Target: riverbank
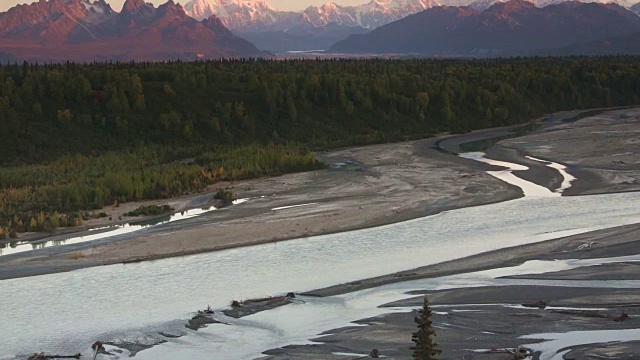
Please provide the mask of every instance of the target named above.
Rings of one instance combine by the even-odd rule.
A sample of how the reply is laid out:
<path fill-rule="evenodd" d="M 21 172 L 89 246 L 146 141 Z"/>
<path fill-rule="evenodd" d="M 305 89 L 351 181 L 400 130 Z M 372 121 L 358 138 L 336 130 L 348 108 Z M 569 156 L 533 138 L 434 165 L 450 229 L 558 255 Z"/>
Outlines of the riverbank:
<path fill-rule="evenodd" d="M 517 126 L 479 131 L 459 136 L 450 136 L 403 143 L 377 145 L 337 150 L 317 155 L 321 160 L 330 165 L 328 170 L 241 182 L 233 184 L 236 197 L 251 199 L 246 203 L 173 224 L 162 225 L 141 232 L 88 243 L 57 247 L 0 257 L 0 279 L 37 275 L 108 264 L 146 261 L 193 254 L 384 225 L 434 214 L 448 210 L 510 200 L 522 196 L 521 191 L 486 174 L 490 166 L 439 151 L 439 146 L 457 153 L 460 144 L 513 134 Z M 565 154 L 559 161 L 570 163 L 570 172 L 579 175 L 576 184 L 566 193 L 573 195 L 618 191 L 633 191 L 638 189 L 638 173 L 632 162 L 634 154 L 640 154 L 633 129 L 639 118 L 637 109 L 622 109 L 572 122 L 565 122 L 581 112 L 564 112 L 549 116 L 541 129 L 525 136 L 503 141 L 487 151 L 491 157 L 522 164 L 531 168 L 516 175 L 551 189 L 557 189 L 561 180 L 558 173 L 541 163 L 524 157 L 528 155 L 550 159 L 548 150 L 564 146 Z M 596 142 L 601 155 L 611 149 L 616 154 L 621 140 L 628 147 L 623 168 L 617 162 L 605 170 L 610 176 L 605 178 L 588 160 L 599 160 L 590 147 L 581 145 Z M 211 193 L 167 201 L 178 210 L 209 204 Z M 598 138 L 603 129 L 619 125 L 620 119 L 624 119 L 615 142 Z M 575 147 L 578 151 L 574 156 L 584 161 L 573 165 L 568 151 Z M 603 116 L 610 120 L 605 124 L 597 124 Z M 122 211 L 139 204 L 128 204 Z M 570 139 L 566 139 L 566 131 L 571 133 Z"/>
<path fill-rule="evenodd" d="M 566 165 L 569 172 L 578 178 L 563 195 L 569 196 L 636 191 L 640 190 L 640 108 L 635 107 L 606 111 L 573 120 L 569 117 L 550 116 L 541 129 L 521 137 L 503 140 L 486 153 L 490 156 L 495 156 L 506 160 L 525 161 L 527 166 L 540 166 L 539 162 L 524 158 L 529 156 L 544 160 L 552 160 Z M 518 175 L 529 181 L 537 176 L 531 172 L 523 172 Z M 555 187 L 559 184 L 553 181 L 542 185 Z"/>
<path fill-rule="evenodd" d="M 37 350 L 62 351 L 79 351 L 78 344 L 88 344 L 97 339 L 128 340 L 140 325 L 147 331 L 157 332 L 163 342 L 184 332 L 184 323 L 159 325 L 149 323 L 187 318 L 184 312 L 210 305 L 222 310 L 230 301 L 281 294 L 291 291 L 309 291 L 344 282 L 347 294 L 329 297 L 297 296 L 295 303 L 268 311 L 259 312 L 237 322 L 228 318 L 217 319 L 232 326 L 213 325 L 194 338 L 187 333 L 179 344 L 199 339 L 202 334 L 215 334 L 215 340 L 206 342 L 212 349 L 187 348 L 175 343 L 146 350 L 140 353 L 141 358 L 156 358 L 164 352 L 175 350 L 175 359 L 185 354 L 224 353 L 230 358 L 245 358 L 237 352 L 256 355 L 267 349 L 305 341 L 326 330 L 346 326 L 352 321 L 386 313 L 379 305 L 407 298 L 406 291 L 434 290 L 429 282 L 436 281 L 450 288 L 461 287 L 458 297 L 466 295 L 464 288 L 497 281 L 485 276 L 480 283 L 455 277 L 434 278 L 427 275 L 421 281 L 410 269 L 425 265 L 442 263 L 450 267 L 439 274 L 476 275 L 459 272 L 480 269 L 490 260 L 464 257 L 511 246 L 535 243 L 573 233 L 637 222 L 637 209 L 633 204 L 639 193 L 598 196 L 531 198 L 445 212 L 439 215 L 356 232 L 322 236 L 257 247 L 245 247 L 228 251 L 121 266 L 98 267 L 72 273 L 5 281 L 8 296 L 3 303 L 16 330 L 5 335 L 17 345 L 10 355 L 29 347 L 24 334 L 39 339 L 46 339 Z M 16 319 L 29 318 L 24 309 L 41 308 L 40 298 L 57 298 L 59 289 L 64 288 L 71 278 L 76 285 L 64 294 L 79 300 L 47 302 L 48 319 L 35 319 L 27 325 Z M 358 291 L 353 286 L 365 279 L 401 271 L 400 275 L 384 285 Z M 354 160 L 343 158 L 335 162 L 333 173 L 357 174 L 368 171 Z M 176 231 L 190 224 L 198 224 L 235 208 L 174 224 Z M 233 341 L 264 333 L 265 329 L 272 335 L 255 337 L 256 341 L 249 349 L 239 349 Z M 331 310 L 354 296 L 365 296 L 364 302 L 352 308 L 348 303 L 344 312 Z M 297 203 L 306 206 L 270 208 L 271 212 L 309 210 L 317 203 Z M 91 319 L 91 325 L 79 329 L 80 319 L 58 319 L 58 314 L 72 314 Z M 597 249 L 613 249 L 604 236 L 586 251 Z M 283 320 L 297 313 L 293 318 L 308 319 L 309 327 L 299 328 L 300 323 Z M 390 289 L 395 291 L 393 297 L 369 298 L 367 294 L 383 294 Z M 500 257 L 500 251 L 493 251 L 494 261 L 500 264 L 513 260 Z M 637 247 L 631 242 L 616 251 L 632 253 Z M 408 341 L 400 331 L 385 333 L 388 337 Z M 543 247 L 531 253 L 553 254 L 553 249 Z M 334 358 L 330 353 L 316 353 L 310 358 Z M 472 161 L 481 173 L 490 167 Z M 576 251 L 586 243 L 574 243 Z M 119 335 L 113 334 L 113 329 L 123 329 Z M 142 295 L 149 299 L 144 302 L 137 301 Z M 242 209 L 252 201 L 234 207 Z M 623 234 L 615 233 L 609 237 L 618 238 Z M 414 328 L 410 322 L 404 331 Z M 319 352 L 329 348 L 315 347 Z M 500 310 L 493 314 L 500 318 Z M 526 282 L 531 279 L 513 279 Z M 442 261 L 460 259 L 449 263 Z"/>
<path fill-rule="evenodd" d="M 144 261 L 199 253 L 372 227 L 413 219 L 453 209 L 504 201 L 522 196 L 521 191 L 486 174 L 490 166 L 436 151 L 435 142 L 439 139 L 427 139 L 420 141 L 343 149 L 317 155 L 321 160 L 330 165 L 331 169 L 242 182 L 233 184 L 236 197 L 250 199 L 240 205 L 218 210 L 173 224 L 161 225 L 142 232 L 88 243 L 54 247 L 18 254 L 0 257 L 0 279 L 29 276 L 109 264 Z M 182 203 L 190 201 L 182 198 Z"/>
<path fill-rule="evenodd" d="M 640 307 L 635 300 L 639 296 L 640 266 L 640 223 L 499 250 L 401 272 L 311 291 L 308 296 L 336 296 L 401 284 L 415 284 L 414 290 L 407 293 L 407 299 L 383 305 L 390 308 L 389 313 L 357 321 L 354 326 L 331 330 L 313 339 L 314 344 L 291 346 L 267 351 L 264 359 L 339 359 L 350 353 L 353 358 L 366 358 L 372 348 L 378 349 L 381 355 L 391 359 L 407 359 L 411 357 L 411 335 L 415 328 L 413 319 L 422 303 L 422 294 L 429 294 L 438 341 L 443 351 L 443 358 L 488 359 L 502 359 L 517 346 L 523 345 L 530 350 L 534 359 L 567 358 L 627 358 L 631 354 L 640 353 L 640 332 L 635 321 L 640 314 Z M 519 172 L 518 176 L 552 189 L 558 189 L 562 180 L 548 177 L 540 184 L 540 163 L 525 156 L 564 162 L 578 179 L 564 195 L 580 195 L 638 191 L 638 122 L 640 114 L 636 108 L 601 113 L 575 122 L 550 121 L 540 130 L 525 136 L 501 141 L 487 152 L 491 158 L 498 158 L 528 166 L 529 170 Z M 584 265 L 554 271 L 551 263 L 564 260 L 573 263 L 584 261 Z M 522 270 L 512 275 L 510 270 L 526 263 Z M 526 307 L 521 304 L 545 303 L 539 307 Z M 446 284 L 447 290 L 439 290 L 439 284 Z M 456 144 L 445 144 L 455 151 Z M 511 276 L 502 279 L 501 273 Z"/>
<path fill-rule="evenodd" d="M 444 359 L 504 359 L 508 350 L 521 345 L 531 350 L 535 359 L 550 359 L 558 350 L 566 351 L 566 358 L 587 359 L 601 357 L 616 359 L 640 352 L 640 341 L 626 341 L 613 346 L 602 331 L 636 331 L 640 307 L 636 300 L 640 293 L 640 265 L 640 223 L 499 250 L 407 271 L 309 292 L 308 296 L 333 296 L 389 286 L 405 284 L 407 298 L 380 306 L 390 309 L 383 315 L 359 320 L 352 326 L 330 330 L 312 339 L 314 345 L 295 345 L 266 351 L 263 360 L 298 359 L 342 359 L 349 358 L 338 354 L 352 354 L 352 358 L 365 358 L 372 348 L 378 349 L 380 354 L 390 359 L 411 359 L 411 335 L 415 330 L 414 318 L 422 304 L 423 294 L 428 294 L 434 315 L 432 319 Z M 554 263 L 568 261 L 567 269 L 554 269 Z M 542 342 L 560 337 L 564 342 Z M 545 303 L 539 306 L 521 305 Z"/>

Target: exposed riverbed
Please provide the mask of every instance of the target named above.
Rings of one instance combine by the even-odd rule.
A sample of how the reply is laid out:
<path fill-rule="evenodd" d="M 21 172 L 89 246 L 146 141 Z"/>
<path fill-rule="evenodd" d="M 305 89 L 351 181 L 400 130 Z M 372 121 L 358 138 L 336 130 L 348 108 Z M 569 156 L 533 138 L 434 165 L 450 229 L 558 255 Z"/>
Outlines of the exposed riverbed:
<path fill-rule="evenodd" d="M 142 263 L 93 267 L 69 272 L 0 281 L 0 305 L 3 310 L 0 325 L 0 360 L 44 350 L 49 353 L 90 353 L 89 345 L 97 340 L 125 344 L 120 347 L 109 346 L 114 358 L 129 357 L 128 342 L 140 346 L 160 344 L 136 354 L 137 358 L 159 359 L 208 358 L 212 352 L 225 359 L 250 359 L 267 350 L 293 344 L 305 345 L 322 332 L 351 325 L 352 321 L 388 313 L 407 314 L 415 309 L 419 301 L 407 300 L 409 290 L 460 291 L 472 287 L 575 287 L 601 289 L 636 289 L 640 286 L 635 279 L 612 281 L 514 278 L 521 275 L 568 271 L 592 266 L 636 262 L 636 257 L 598 260 L 591 263 L 577 260 L 561 262 L 528 262 L 520 267 L 393 283 L 356 291 L 337 291 L 343 295 L 322 298 L 299 296 L 293 304 L 262 312 L 237 320 L 218 314 L 213 317 L 226 324 L 215 324 L 195 332 L 184 327 L 185 320 L 194 315 L 192 311 L 209 305 L 217 309 L 227 307 L 231 300 L 266 296 L 294 291 L 298 293 L 344 283 L 359 284 L 361 280 L 491 251 L 640 222 L 639 192 L 571 197 L 559 196 L 576 181 L 562 164 L 530 157 L 525 160 L 553 174 L 555 185 L 542 187 L 517 175 L 532 173 L 529 166 L 508 162 L 497 163 L 480 152 L 463 157 L 506 168 L 488 174 L 521 188 L 526 197 L 515 200 L 442 212 L 436 215 L 368 229 L 299 239 Z M 269 206 L 270 213 L 286 218 L 289 212 L 295 211 L 296 221 L 321 211 L 340 211 L 337 197 L 334 203 L 308 198 L 297 203 L 285 202 Z M 557 344 L 567 344 L 567 338 L 533 327 L 527 335 L 543 334 Z M 492 305 L 495 310 L 517 307 L 518 303 L 503 301 Z M 538 350 L 553 357 L 558 351 L 551 342 Z M 188 236 L 183 231 L 158 233 L 155 238 Z M 436 319 L 446 338 L 452 320 Z M 352 351 L 329 350 L 335 354 L 366 354 L 367 348 Z M 364 168 L 367 178 L 375 179 L 377 172 Z M 411 173 L 420 174 L 425 168 L 408 168 Z M 440 316 L 447 316 L 456 309 L 443 309 Z M 451 304 L 445 295 L 435 299 Z M 401 189 L 404 183 L 398 180 L 394 186 Z M 379 308 L 386 303 L 392 303 L 391 307 Z M 437 178 L 429 178 L 430 187 Z M 402 358 L 403 353 L 389 352 Z M 270 352 L 277 359 L 279 351 Z M 509 279 L 497 279 L 502 276 L 513 276 Z"/>
<path fill-rule="evenodd" d="M 11 324 L 10 328 L 2 326 L 2 336 L 8 346 L 3 346 L 1 355 L 6 357 L 31 352 L 35 345 L 50 352 L 71 353 L 84 350 L 95 340 L 134 339 L 138 336 L 156 336 L 158 332 L 171 332 L 181 327 L 179 320 L 189 317 L 188 310 L 202 308 L 208 305 L 218 308 L 226 306 L 231 299 L 242 299 L 292 291 L 300 292 L 414 268 L 510 246 L 522 245 L 603 228 L 634 223 L 640 219 L 640 209 L 636 205 L 640 198 L 640 192 L 579 197 L 527 197 L 512 201 L 451 211 L 428 217 L 381 227 L 317 237 L 137 264 L 116 265 L 0 282 L 0 306 L 3 310 L 3 323 Z M 275 327 L 266 329 L 262 352 L 268 348 L 303 341 L 323 326 L 312 317 L 310 332 Z M 247 354 L 227 338 L 234 333 L 213 325 L 206 343 L 218 344 L 217 353 L 232 345 L 228 358 L 246 359 Z M 281 318 L 295 307 L 287 306 L 253 316 L 258 318 L 275 316 Z M 369 313 L 357 312 L 351 316 L 341 315 L 346 323 Z M 181 346 L 168 344 L 157 348 L 168 353 L 170 348 Z M 372 302 L 367 309 L 376 313 L 379 303 Z M 337 324 L 330 322 L 324 330 L 328 330 Z M 258 350 L 250 347 L 245 351 L 254 352 Z M 285 315 L 288 320 L 297 316 Z"/>

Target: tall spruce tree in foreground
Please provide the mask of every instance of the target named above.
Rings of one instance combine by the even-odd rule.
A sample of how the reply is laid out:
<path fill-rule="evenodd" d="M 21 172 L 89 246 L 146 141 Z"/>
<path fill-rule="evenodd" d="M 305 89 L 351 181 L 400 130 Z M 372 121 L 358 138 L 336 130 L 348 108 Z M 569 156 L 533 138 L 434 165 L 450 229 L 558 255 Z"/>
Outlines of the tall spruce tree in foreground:
<path fill-rule="evenodd" d="M 416 345 L 410 349 L 413 351 L 413 359 L 420 360 L 429 360 L 438 359 L 441 352 L 434 338 L 436 335 L 432 326 L 431 317 L 432 312 L 430 310 L 427 296 L 425 294 L 423 308 L 420 312 L 420 315 L 415 317 L 415 321 L 418 325 L 418 331 L 412 334 L 412 340 Z"/>

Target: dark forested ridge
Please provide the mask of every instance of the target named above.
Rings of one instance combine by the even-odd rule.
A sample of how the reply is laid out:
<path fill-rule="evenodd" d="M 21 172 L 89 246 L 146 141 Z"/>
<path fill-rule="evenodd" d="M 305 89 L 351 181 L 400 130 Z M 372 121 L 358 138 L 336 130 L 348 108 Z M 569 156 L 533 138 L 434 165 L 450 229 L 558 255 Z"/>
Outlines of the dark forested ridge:
<path fill-rule="evenodd" d="M 186 63 L 120 63 L 40 65 L 28 64 L 0 66 L 0 163 L 4 164 L 0 176 L 0 226 L 29 230 L 33 219 L 38 229 L 47 228 L 55 211 L 67 214 L 119 201 L 160 198 L 193 192 L 222 179 L 231 180 L 320 167 L 308 150 L 418 138 L 445 131 L 457 132 L 520 123 L 549 112 L 568 109 L 636 104 L 640 102 L 640 57 L 609 57 L 605 58 L 552 58 L 475 60 L 275 61 L 217 61 Z"/>
<path fill-rule="evenodd" d="M 80 153 L 89 155 L 147 144 L 161 144 L 165 146 L 224 145 L 295 142 L 314 148 L 322 148 L 398 140 L 425 136 L 442 131 L 459 131 L 518 123 L 548 112 L 564 109 L 596 107 L 637 103 L 640 95 L 640 57 L 609 57 L 605 58 L 549 58 L 501 60 L 381 61 L 230 61 L 226 62 L 63 65 L 20 65 L 0 66 L 0 163 L 31 163 L 54 159 L 61 155 Z"/>
<path fill-rule="evenodd" d="M 366 34 L 353 35 L 329 47 L 328 52 L 352 54 L 391 53 L 399 54 L 446 55 L 486 57 L 547 55 L 636 54 L 640 51 L 640 45 L 624 47 L 610 47 L 607 43 L 608 39 L 640 33 L 640 17 L 618 4 L 585 3 L 570 1 L 539 7 L 530 2 L 522 0 L 511 0 L 504 2 L 497 2 L 482 11 L 467 7 L 435 7 L 377 28 Z M 583 42 L 592 44 L 586 48 L 582 47 Z M 566 47 L 574 51 L 568 53 Z M 620 49 L 626 52 L 615 52 Z"/>

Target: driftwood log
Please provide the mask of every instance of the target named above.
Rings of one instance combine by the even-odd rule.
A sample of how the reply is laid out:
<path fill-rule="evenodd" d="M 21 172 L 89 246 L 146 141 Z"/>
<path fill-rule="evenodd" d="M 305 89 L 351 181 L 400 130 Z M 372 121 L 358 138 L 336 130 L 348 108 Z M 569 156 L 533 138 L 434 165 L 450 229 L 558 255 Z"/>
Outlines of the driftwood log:
<path fill-rule="evenodd" d="M 545 309 L 548 305 L 547 301 L 539 300 L 533 303 L 526 303 L 520 304 L 524 307 L 534 308 Z"/>
<path fill-rule="evenodd" d="M 44 353 L 35 353 L 29 357 L 28 360 L 36 360 L 57 359 L 80 359 L 82 354 L 78 353 L 74 355 L 48 355 Z"/>
<path fill-rule="evenodd" d="M 483 353 L 488 354 L 490 354 L 505 353 L 513 355 L 512 359 L 525 359 L 530 355 L 530 351 L 526 348 L 521 345 L 515 348 L 495 348 L 488 350 Z"/>
<path fill-rule="evenodd" d="M 618 322 L 622 322 L 626 320 L 626 319 L 630 316 L 623 311 L 622 311 L 619 317 L 614 318 L 614 321 Z"/>

